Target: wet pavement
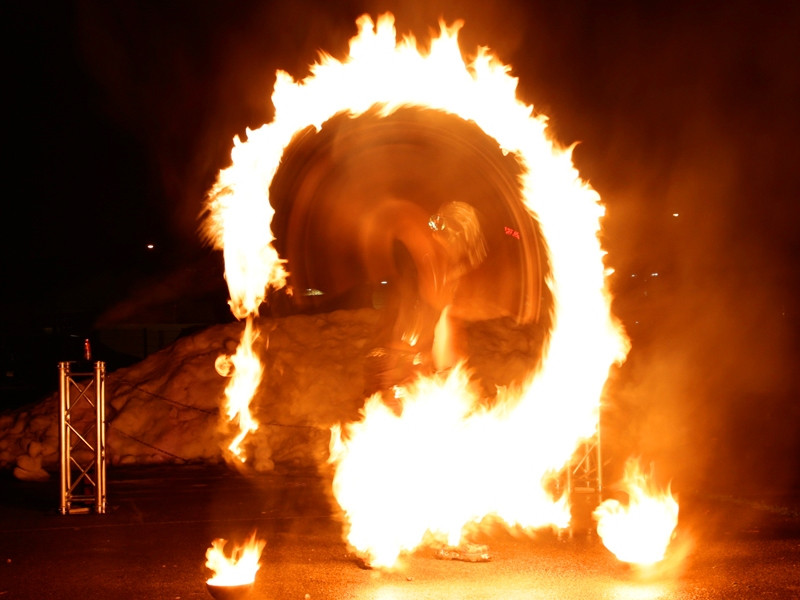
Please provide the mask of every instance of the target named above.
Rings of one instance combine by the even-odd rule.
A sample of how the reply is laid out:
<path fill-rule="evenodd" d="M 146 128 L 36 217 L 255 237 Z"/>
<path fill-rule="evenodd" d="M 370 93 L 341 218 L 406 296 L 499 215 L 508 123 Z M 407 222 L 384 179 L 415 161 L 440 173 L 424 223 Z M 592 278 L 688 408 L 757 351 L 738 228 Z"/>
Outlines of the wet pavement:
<path fill-rule="evenodd" d="M 788 494 L 754 497 L 723 495 L 681 498 L 681 518 L 666 562 L 645 573 L 617 561 L 594 536 L 578 533 L 560 538 L 546 531 L 531 537 L 494 528 L 473 541 L 489 546 L 491 561 L 474 563 L 438 559 L 432 550 L 421 550 L 403 559 L 399 569 L 391 572 L 365 569 L 342 541 L 342 528 L 329 493 L 329 480 L 310 469 L 247 477 L 225 467 L 183 466 L 110 469 L 108 473 L 108 514 L 59 515 L 57 481 L 41 483 L 15 481 L 8 473 L 0 473 L 0 599 L 211 599 L 206 586 L 205 552 L 215 537 L 242 542 L 254 529 L 267 544 L 250 598 L 403 600 L 408 599 L 617 599 L 622 600 L 800 598 L 800 496 Z"/>

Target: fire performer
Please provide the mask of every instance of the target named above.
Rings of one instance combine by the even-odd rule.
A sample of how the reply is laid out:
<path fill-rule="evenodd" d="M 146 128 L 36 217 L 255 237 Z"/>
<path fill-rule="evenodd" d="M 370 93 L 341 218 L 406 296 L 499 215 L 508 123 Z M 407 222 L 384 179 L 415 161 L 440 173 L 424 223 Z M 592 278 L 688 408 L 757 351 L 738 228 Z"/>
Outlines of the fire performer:
<path fill-rule="evenodd" d="M 292 309 L 313 311 L 369 306 L 380 310 L 379 325 L 367 352 L 364 391 L 369 395 L 407 381 L 419 373 L 448 369 L 465 357 L 466 323 L 510 317 L 518 325 L 539 321 L 542 303 L 548 300 L 543 280 L 548 271 L 546 248 L 538 233 L 538 222 L 524 202 L 520 181 L 523 171 L 517 159 L 505 153 L 474 124 L 438 111 L 403 108 L 388 117 L 372 111 L 355 118 L 345 113 L 331 117 L 321 128 L 310 127 L 298 132 L 285 150 L 268 192 L 275 213 L 271 225 L 278 254 L 286 260 Z"/>
<path fill-rule="evenodd" d="M 462 323 L 451 311 L 456 292 L 465 275 L 482 263 L 488 253 L 477 211 L 469 204 L 458 201 L 447 202 L 433 215 L 427 216 L 419 205 L 406 201 L 392 200 L 379 204 L 382 208 L 365 223 L 360 240 L 367 263 L 367 271 L 371 278 L 386 277 L 387 297 L 376 347 L 367 356 L 366 393 L 389 390 L 392 386 L 404 383 L 419 373 L 445 370 L 455 365 L 465 354 L 460 342 Z M 397 405 L 387 398 L 397 410 Z"/>

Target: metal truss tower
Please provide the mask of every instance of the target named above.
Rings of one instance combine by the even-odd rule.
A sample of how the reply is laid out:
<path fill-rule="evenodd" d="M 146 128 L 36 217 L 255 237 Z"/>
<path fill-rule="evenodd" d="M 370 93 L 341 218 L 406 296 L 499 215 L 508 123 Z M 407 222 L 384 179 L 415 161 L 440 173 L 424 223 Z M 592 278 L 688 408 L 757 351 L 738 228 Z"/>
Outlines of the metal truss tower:
<path fill-rule="evenodd" d="M 96 514 L 106 513 L 105 393 L 105 363 L 101 361 L 95 362 L 93 366 L 88 361 L 80 362 L 59 362 L 60 390 L 59 432 L 61 468 L 59 513 L 64 514 L 88 513 L 92 508 Z"/>
<path fill-rule="evenodd" d="M 583 441 L 578 447 L 571 462 L 566 468 L 566 487 L 572 510 L 571 530 L 591 534 L 594 530 L 592 512 L 602 501 L 603 490 L 601 444 L 599 426 L 598 431 L 593 437 Z"/>

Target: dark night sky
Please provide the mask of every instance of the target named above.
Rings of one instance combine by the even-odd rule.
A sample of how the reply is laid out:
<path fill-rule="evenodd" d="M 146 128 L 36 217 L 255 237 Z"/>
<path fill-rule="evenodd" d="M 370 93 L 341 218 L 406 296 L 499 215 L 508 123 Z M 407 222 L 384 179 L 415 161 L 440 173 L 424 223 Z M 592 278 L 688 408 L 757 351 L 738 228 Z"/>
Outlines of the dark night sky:
<path fill-rule="evenodd" d="M 579 142 L 574 161 L 608 205 L 604 239 L 614 275 L 615 307 L 633 337 L 635 350 L 624 370 L 608 421 L 610 428 L 634 427 L 623 439 L 646 455 L 660 457 L 675 474 L 685 471 L 685 457 L 698 437 L 704 439 L 692 461 L 710 471 L 721 461 L 751 475 L 766 460 L 778 466 L 759 475 L 782 483 L 795 476 L 800 444 L 798 309 L 800 238 L 799 184 L 800 12 L 797 2 L 525 2 L 299 1 L 197 1 L 147 2 L 74 0 L 54 3 L 7 1 L 2 9 L 6 62 L 5 234 L 3 238 L 3 328 L 90 321 L 126 297 L 199 296 L 220 285 L 220 257 L 202 246 L 196 231 L 204 193 L 227 160 L 233 136 L 270 120 L 269 99 L 277 67 L 301 78 L 321 48 L 341 57 L 359 14 L 393 11 L 399 30 L 423 38 L 440 16 L 465 19 L 461 45 L 469 53 L 479 44 L 490 46 L 520 79 L 520 97 L 548 116 L 556 138 L 565 144 Z M 174 285 L 157 287 L 163 273 Z"/>

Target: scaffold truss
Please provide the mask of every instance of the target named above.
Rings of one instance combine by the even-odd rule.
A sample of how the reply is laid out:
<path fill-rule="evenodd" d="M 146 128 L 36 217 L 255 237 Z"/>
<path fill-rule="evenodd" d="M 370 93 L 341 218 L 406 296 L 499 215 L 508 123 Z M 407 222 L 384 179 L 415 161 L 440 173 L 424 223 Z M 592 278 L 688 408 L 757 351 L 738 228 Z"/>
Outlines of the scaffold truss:
<path fill-rule="evenodd" d="M 599 428 L 597 433 L 591 438 L 584 440 L 578 447 L 569 465 L 565 469 L 566 487 L 572 511 L 571 532 L 585 532 L 592 535 L 594 527 L 592 514 L 597 506 L 602 502 L 603 482 L 601 447 Z"/>
<path fill-rule="evenodd" d="M 96 361 L 93 366 L 87 363 L 59 362 L 60 390 L 59 430 L 61 467 L 59 513 L 64 514 L 88 513 L 92 508 L 96 514 L 106 513 L 105 423 L 105 362 Z"/>

